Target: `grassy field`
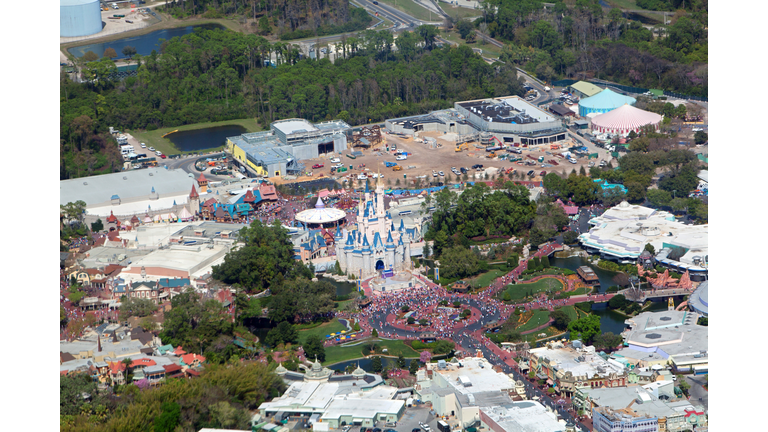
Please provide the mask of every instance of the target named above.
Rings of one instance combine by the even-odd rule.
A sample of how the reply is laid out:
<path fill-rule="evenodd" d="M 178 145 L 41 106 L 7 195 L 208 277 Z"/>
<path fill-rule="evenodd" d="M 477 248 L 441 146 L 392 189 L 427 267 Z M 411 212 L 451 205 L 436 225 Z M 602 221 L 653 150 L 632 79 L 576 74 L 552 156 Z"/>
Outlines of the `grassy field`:
<path fill-rule="evenodd" d="M 444 3 L 440 5 L 444 12 L 445 12 L 450 16 L 456 19 L 456 20 L 461 19 L 482 16 L 482 11 L 463 7 L 451 6 Z"/>
<path fill-rule="evenodd" d="M 544 278 L 535 282 L 522 284 L 508 285 L 506 290 L 498 294 L 502 297 L 504 293 L 509 292 L 512 300 L 522 300 L 528 295 L 534 295 L 537 293 L 550 290 L 555 291 L 562 290 L 564 287 L 561 281 L 554 278 Z"/>
<path fill-rule="evenodd" d="M 441 16 L 434 12 L 432 12 L 430 16 L 430 11 L 410 0 L 379 0 L 382 2 L 408 14 L 419 20 L 428 21 L 432 20 L 435 21 L 441 21 Z"/>
<path fill-rule="evenodd" d="M 606 0 L 606 3 L 614 7 L 623 8 L 621 9 L 638 10 L 643 8 L 637 6 L 636 0 Z"/>
<path fill-rule="evenodd" d="M 592 291 L 592 288 L 588 288 L 580 287 L 581 288 L 577 288 L 574 290 L 561 293 L 561 295 L 558 295 L 558 298 L 565 298 L 570 297 L 576 295 L 582 295 Z"/>
<path fill-rule="evenodd" d="M 492 281 L 501 276 L 505 274 L 505 272 L 497 269 L 494 269 L 483 274 L 476 278 L 471 279 L 471 284 L 476 287 L 483 288 L 488 287 Z"/>
<path fill-rule="evenodd" d="M 549 316 L 550 312 L 545 310 L 535 310 L 533 315 L 527 322 L 516 329 L 517 331 L 522 332 L 526 331 L 531 330 L 545 323 L 549 320 Z"/>
<path fill-rule="evenodd" d="M 472 48 L 477 48 L 483 50 L 483 56 L 492 58 L 500 56 L 501 48 L 495 46 L 488 43 L 483 44 L 479 37 L 478 37 L 476 42 L 470 44 L 466 43 L 466 41 L 462 39 L 456 31 L 452 31 L 448 32 L 441 32 L 440 36 L 452 42 L 457 43 L 460 45 L 466 45 Z M 489 242 L 480 242 L 479 244 L 491 243 Z"/>
<path fill-rule="evenodd" d="M 344 330 L 347 330 L 347 327 L 341 323 L 336 319 L 332 320 L 310 329 L 302 330 L 299 331 L 299 344 L 303 344 L 305 342 L 306 338 L 313 334 L 319 334 L 324 340 L 326 335 Z"/>
<path fill-rule="evenodd" d="M 162 135 L 175 130 L 182 131 L 200 129 L 209 127 L 229 125 L 239 125 L 245 128 L 247 132 L 257 132 L 262 130 L 261 126 L 257 123 L 255 119 L 242 119 L 213 122 L 199 123 L 180 126 L 163 128 L 151 131 L 140 130 L 127 131 L 132 135 L 140 142 L 146 143 L 147 147 L 153 147 L 164 154 L 169 155 L 199 153 L 200 150 L 184 152 L 176 148 L 168 138 L 163 138 Z M 221 146 L 207 151 L 217 151 L 224 148 Z"/>
<path fill-rule="evenodd" d="M 572 321 L 576 320 L 580 317 L 579 316 L 577 309 L 573 306 L 568 305 L 570 306 L 565 306 L 559 309 L 563 310 L 569 317 Z"/>
<path fill-rule="evenodd" d="M 357 358 L 364 357 L 362 353 L 363 343 L 353 346 L 334 346 L 326 348 L 326 358 L 325 365 L 332 364 Z M 397 340 L 377 340 L 376 344 L 383 348 L 388 348 L 387 356 L 397 356 L 401 354 L 407 358 L 415 358 L 419 357 L 419 353 L 408 346 L 403 341 Z"/>

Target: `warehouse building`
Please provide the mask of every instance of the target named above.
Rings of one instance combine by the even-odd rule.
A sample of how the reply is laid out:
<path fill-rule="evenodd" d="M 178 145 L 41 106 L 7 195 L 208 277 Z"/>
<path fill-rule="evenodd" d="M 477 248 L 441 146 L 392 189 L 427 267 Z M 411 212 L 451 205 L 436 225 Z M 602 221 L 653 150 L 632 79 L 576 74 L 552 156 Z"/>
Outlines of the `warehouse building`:
<path fill-rule="evenodd" d="M 456 134 L 456 144 L 476 140 L 485 146 L 508 145 L 537 145 L 551 143 L 567 139 L 567 134 L 562 122 L 546 112 L 516 96 L 502 97 L 456 102 L 453 109 L 436 111 L 429 114 L 386 120 L 385 125 L 389 133 L 411 134 L 423 131 L 435 131 Z"/>
<path fill-rule="evenodd" d="M 250 133 L 228 138 L 226 143 L 227 151 L 233 154 L 234 158 L 254 170 L 256 174 L 269 177 L 288 175 L 298 175 L 304 170 L 304 166 L 299 161 L 307 159 L 313 159 L 325 154 L 340 153 L 348 148 L 347 143 L 351 128 L 348 124 L 340 120 L 336 120 L 315 124 L 303 119 L 288 119 L 271 123 L 270 131 Z"/>
<path fill-rule="evenodd" d="M 102 24 L 100 3 L 99 0 L 60 0 L 60 37 L 74 37 L 91 35 L 100 32 L 103 28 Z"/>
<path fill-rule="evenodd" d="M 172 170 L 154 168 L 150 169 L 135 170 L 66 180 L 60 181 L 60 205 L 81 200 L 86 203 L 86 214 L 108 218 L 111 213 L 117 216 L 126 215 L 143 214 L 148 211 L 156 211 L 173 208 L 188 202 L 192 187 L 198 185 L 193 175 L 180 169 Z"/>

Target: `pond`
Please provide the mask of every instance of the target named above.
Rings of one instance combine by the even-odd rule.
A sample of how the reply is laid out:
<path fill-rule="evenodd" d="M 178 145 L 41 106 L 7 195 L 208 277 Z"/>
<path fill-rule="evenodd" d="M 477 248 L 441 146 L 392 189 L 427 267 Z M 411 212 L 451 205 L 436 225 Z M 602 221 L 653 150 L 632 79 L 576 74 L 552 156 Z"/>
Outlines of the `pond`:
<path fill-rule="evenodd" d="M 264 341 L 269 331 L 277 325 L 267 318 L 254 317 L 256 318 L 248 318 L 244 319 L 244 326 L 249 329 L 249 331 L 258 337 L 260 342 Z"/>
<path fill-rule="evenodd" d="M 615 334 L 619 334 L 626 328 L 624 321 L 628 318 L 615 311 L 608 309 L 606 303 L 593 304 L 592 313 L 600 317 L 601 325 L 601 333 L 611 332 Z M 667 310 L 668 307 L 665 301 L 652 302 L 654 303 L 645 311 L 650 311 L 654 312 Z"/>
<path fill-rule="evenodd" d="M 177 149 L 184 152 L 205 150 L 223 146 L 227 137 L 236 136 L 248 132 L 243 126 L 237 125 L 224 125 L 213 127 L 181 131 L 172 133 L 166 136 L 173 144 Z"/>
<path fill-rule="evenodd" d="M 578 267 L 586 265 L 593 269 L 596 275 L 598 276 L 600 284 L 598 291 L 602 293 L 606 291 L 608 287 L 615 285 L 612 279 L 617 273 L 599 268 L 598 266 L 589 264 L 589 262 L 585 257 L 577 256 L 566 258 L 558 258 L 553 256 L 549 258 L 551 266 L 569 269 L 572 271 L 576 271 Z"/>
<path fill-rule="evenodd" d="M 318 277 L 320 278 L 318 280 L 328 282 L 336 288 L 336 296 L 338 297 L 342 296 L 346 296 L 357 289 L 356 283 L 350 282 L 343 282 L 337 281 L 331 278 Z"/>
<path fill-rule="evenodd" d="M 122 53 L 123 48 L 127 46 L 134 47 L 139 55 L 148 56 L 154 50 L 160 51 L 160 39 L 170 40 L 171 38 L 185 35 L 193 32 L 195 28 L 212 29 L 223 29 L 224 27 L 218 24 L 204 24 L 200 25 L 190 26 L 158 30 L 143 35 L 123 38 L 113 41 L 87 44 L 67 49 L 74 57 L 82 57 L 86 52 L 91 51 L 101 58 L 107 48 L 113 48 L 119 57 L 116 58 L 126 58 Z"/>

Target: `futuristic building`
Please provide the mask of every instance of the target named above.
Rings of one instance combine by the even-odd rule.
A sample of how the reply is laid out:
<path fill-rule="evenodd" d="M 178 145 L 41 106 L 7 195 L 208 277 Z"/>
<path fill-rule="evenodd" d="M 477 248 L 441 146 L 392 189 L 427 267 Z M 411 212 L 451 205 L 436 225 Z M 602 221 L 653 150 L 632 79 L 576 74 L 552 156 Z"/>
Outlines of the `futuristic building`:
<path fill-rule="evenodd" d="M 619 94 L 609 89 L 606 89 L 593 96 L 583 99 L 579 103 L 579 114 L 581 117 L 585 117 L 589 114 L 596 113 L 600 114 L 609 112 L 626 104 L 633 105 L 637 102 L 635 99 L 631 97 Z"/>

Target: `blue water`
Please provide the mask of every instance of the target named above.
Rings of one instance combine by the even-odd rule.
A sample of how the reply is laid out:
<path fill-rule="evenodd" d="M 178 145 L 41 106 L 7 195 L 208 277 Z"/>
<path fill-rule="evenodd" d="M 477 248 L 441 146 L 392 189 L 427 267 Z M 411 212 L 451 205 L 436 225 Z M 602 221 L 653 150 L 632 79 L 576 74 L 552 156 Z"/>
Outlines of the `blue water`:
<path fill-rule="evenodd" d="M 125 58 L 122 53 L 123 47 L 130 46 L 136 48 L 138 54 L 145 56 L 150 55 L 153 50 L 160 52 L 160 39 L 170 40 L 171 38 L 188 34 L 193 32 L 195 28 L 214 29 L 223 29 L 223 26 L 216 24 L 204 24 L 199 25 L 158 30 L 139 36 L 123 38 L 115 41 L 99 43 L 93 43 L 79 46 L 68 49 L 69 52 L 76 57 L 81 57 L 88 51 L 93 51 L 100 59 L 107 48 L 113 48 L 119 57 L 116 58 Z"/>
<path fill-rule="evenodd" d="M 224 145 L 227 137 L 241 135 L 247 131 L 244 127 L 237 125 L 225 125 L 212 127 L 176 132 L 166 136 L 174 145 L 178 149 L 182 151 L 193 151 L 210 149 Z"/>

